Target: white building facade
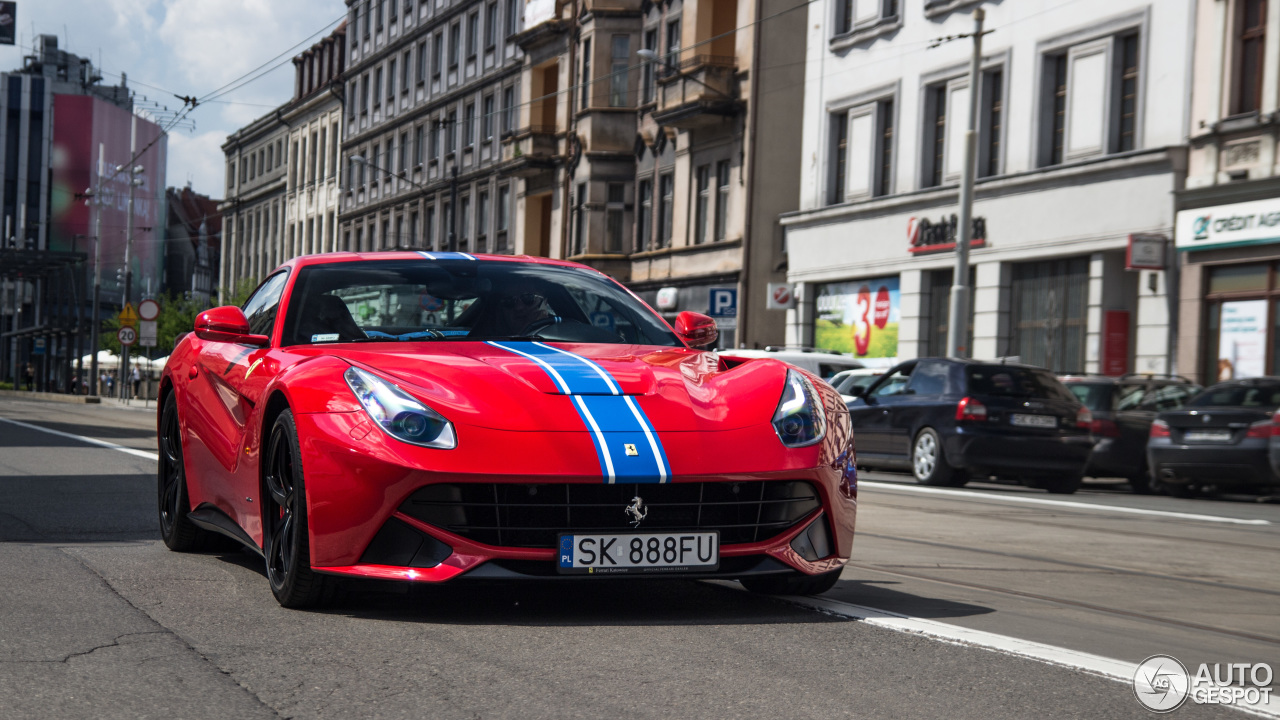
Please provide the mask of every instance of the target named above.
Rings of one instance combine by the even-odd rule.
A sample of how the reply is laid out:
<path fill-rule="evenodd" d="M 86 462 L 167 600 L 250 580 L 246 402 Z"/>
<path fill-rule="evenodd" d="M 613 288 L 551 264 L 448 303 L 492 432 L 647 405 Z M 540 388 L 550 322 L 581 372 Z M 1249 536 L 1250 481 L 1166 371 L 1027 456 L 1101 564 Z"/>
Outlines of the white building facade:
<path fill-rule="evenodd" d="M 968 67 L 972 46 L 968 37 L 930 48 L 936 38 L 972 32 L 974 7 L 985 9 L 986 23 L 978 100 L 978 153 L 968 355 L 989 358 L 1010 356 L 1060 372 L 1167 372 L 1172 354 L 1165 272 L 1125 270 L 1130 235 L 1173 236 L 1174 194 L 1184 186 L 1194 0 L 1106 0 L 991 2 L 972 0 L 830 0 L 810 5 L 803 129 L 804 145 L 800 211 L 784 216 L 789 280 L 797 285 L 798 309 L 788 311 L 787 343 L 839 350 L 880 362 L 945 354 L 963 146 L 969 98 Z"/>

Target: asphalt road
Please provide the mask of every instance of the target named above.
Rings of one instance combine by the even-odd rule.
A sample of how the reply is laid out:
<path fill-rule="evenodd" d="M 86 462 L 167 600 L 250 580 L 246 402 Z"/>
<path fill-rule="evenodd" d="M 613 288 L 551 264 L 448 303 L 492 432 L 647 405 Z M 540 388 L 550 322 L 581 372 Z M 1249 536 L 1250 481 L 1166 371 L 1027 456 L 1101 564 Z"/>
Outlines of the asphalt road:
<path fill-rule="evenodd" d="M 159 541 L 155 518 L 154 415 L 141 410 L 0 400 L 0 716 L 20 718 L 387 717 L 874 717 L 903 718 L 1150 717 L 1127 683 L 1018 655 L 1017 646 L 1054 657 L 1095 656 L 1131 665 L 1156 652 L 1172 654 L 1185 663 L 1267 662 L 1280 669 L 1280 507 L 1239 499 L 1195 500 L 1132 496 L 1119 485 L 1093 484 L 1069 499 L 1002 485 L 925 493 L 896 475 L 864 474 L 855 555 L 837 587 L 817 600 L 750 596 L 733 583 L 626 581 L 466 584 L 439 587 L 357 586 L 338 607 L 318 612 L 283 611 L 273 600 L 259 558 L 247 552 L 175 555 Z M 1235 709 L 1186 704 L 1175 717 L 1246 717 Z M 145 451 L 132 454 L 9 422 L 5 419 Z M 883 610 L 888 622 L 852 619 L 874 615 Z M 1015 650 L 990 650 L 991 638 Z"/>

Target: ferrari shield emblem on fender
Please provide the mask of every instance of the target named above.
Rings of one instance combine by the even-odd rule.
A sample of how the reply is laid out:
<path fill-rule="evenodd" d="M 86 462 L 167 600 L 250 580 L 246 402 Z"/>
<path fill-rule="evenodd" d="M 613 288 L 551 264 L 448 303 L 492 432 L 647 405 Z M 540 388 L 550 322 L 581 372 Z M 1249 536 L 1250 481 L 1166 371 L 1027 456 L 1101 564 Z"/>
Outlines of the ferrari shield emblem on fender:
<path fill-rule="evenodd" d="M 641 522 L 647 517 L 648 509 L 644 504 L 641 497 L 635 496 L 624 512 L 624 513 L 632 517 L 630 524 L 634 527 L 638 527 Z"/>
<path fill-rule="evenodd" d="M 636 445 L 628 443 L 629 444 L 625 444 L 625 452 L 627 456 L 638 456 L 638 451 Z"/>

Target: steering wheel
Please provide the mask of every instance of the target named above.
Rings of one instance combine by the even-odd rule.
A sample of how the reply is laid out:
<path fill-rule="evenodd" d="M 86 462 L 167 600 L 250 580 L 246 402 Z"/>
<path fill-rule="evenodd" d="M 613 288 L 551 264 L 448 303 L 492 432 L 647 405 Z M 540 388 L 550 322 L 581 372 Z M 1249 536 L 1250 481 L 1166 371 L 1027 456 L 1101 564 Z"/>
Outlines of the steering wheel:
<path fill-rule="evenodd" d="M 519 335 L 524 336 L 531 336 L 536 335 L 538 331 L 557 323 L 562 320 L 559 316 L 550 315 L 533 321 L 520 331 Z"/>

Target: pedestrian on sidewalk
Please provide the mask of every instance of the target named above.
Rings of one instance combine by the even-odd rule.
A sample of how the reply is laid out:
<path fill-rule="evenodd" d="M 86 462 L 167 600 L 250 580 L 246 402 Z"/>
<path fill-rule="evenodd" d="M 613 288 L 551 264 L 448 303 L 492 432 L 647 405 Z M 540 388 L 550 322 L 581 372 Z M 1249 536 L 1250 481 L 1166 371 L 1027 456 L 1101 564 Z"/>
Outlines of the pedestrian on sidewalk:
<path fill-rule="evenodd" d="M 35 388 L 35 371 L 32 363 L 28 362 L 25 369 L 25 382 L 28 390 L 34 392 Z"/>
<path fill-rule="evenodd" d="M 131 378 L 132 384 L 132 397 L 137 397 L 139 393 L 139 389 L 141 381 L 141 374 L 137 365 L 135 364 L 132 370 Z"/>

